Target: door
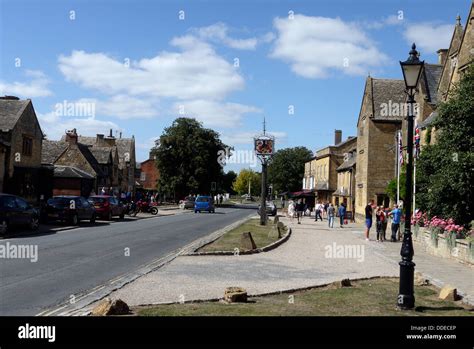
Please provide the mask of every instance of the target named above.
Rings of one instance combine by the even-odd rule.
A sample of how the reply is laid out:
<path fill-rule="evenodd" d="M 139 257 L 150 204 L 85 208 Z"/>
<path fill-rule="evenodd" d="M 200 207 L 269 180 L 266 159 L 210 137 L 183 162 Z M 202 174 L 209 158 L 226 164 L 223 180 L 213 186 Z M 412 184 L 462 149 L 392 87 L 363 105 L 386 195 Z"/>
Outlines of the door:
<path fill-rule="evenodd" d="M 20 198 L 15 198 L 16 200 L 17 209 L 18 223 L 19 224 L 25 225 L 30 223 L 31 218 L 30 207 L 28 203 L 24 200 Z"/>
<path fill-rule="evenodd" d="M 3 209 L 5 212 L 5 217 L 8 221 L 10 225 L 13 225 L 20 224 L 20 219 L 18 213 L 18 209 L 15 197 L 13 196 L 4 196 L 3 199 Z"/>
<path fill-rule="evenodd" d="M 92 213 L 92 208 L 91 204 L 84 198 L 82 197 L 78 200 L 81 204 L 81 219 L 91 219 Z"/>

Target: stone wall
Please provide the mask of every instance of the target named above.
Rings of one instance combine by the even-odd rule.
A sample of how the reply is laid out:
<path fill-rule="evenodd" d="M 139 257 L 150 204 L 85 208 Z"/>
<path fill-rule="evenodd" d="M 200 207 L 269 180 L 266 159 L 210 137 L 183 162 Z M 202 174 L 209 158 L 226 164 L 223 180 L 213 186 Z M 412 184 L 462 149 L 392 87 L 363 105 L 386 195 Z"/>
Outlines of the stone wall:
<path fill-rule="evenodd" d="M 469 242 L 464 239 L 456 239 L 454 244 L 452 243 L 442 235 L 431 234 L 429 230 L 422 227 L 418 228 L 413 227 L 413 239 L 415 246 L 415 253 L 417 249 L 421 249 L 429 254 L 437 256 L 441 258 L 447 258 L 456 260 L 467 264 L 474 265 L 474 247 L 470 246 Z"/>

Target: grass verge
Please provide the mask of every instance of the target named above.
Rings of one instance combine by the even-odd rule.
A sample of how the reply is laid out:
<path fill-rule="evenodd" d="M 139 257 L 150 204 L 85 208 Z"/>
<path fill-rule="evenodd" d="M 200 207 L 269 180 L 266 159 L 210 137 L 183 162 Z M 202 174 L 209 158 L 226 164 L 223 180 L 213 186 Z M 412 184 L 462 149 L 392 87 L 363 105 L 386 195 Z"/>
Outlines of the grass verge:
<path fill-rule="evenodd" d="M 352 281 L 352 287 L 338 288 L 332 285 L 324 287 L 282 294 L 249 298 L 249 303 L 240 303 L 228 304 L 220 302 L 206 302 L 150 306 L 134 308 L 134 312 L 141 316 L 474 316 L 474 309 L 460 302 L 438 300 L 439 289 L 433 286 L 420 286 L 415 288 L 416 308 L 412 311 L 401 311 L 397 309 L 396 302 L 398 291 L 398 278 L 380 278 L 368 280 Z"/>

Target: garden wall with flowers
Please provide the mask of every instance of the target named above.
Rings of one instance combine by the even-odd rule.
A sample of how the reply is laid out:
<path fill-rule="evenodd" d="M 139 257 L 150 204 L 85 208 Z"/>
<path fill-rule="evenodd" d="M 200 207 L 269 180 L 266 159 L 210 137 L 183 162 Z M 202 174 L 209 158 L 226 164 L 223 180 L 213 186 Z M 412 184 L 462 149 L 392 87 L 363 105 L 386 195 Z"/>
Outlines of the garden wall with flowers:
<path fill-rule="evenodd" d="M 419 211 L 412 217 L 413 233 L 413 240 L 417 243 L 423 246 L 426 252 L 445 258 L 452 258 L 465 263 L 474 264 L 474 230 L 468 230 L 463 226 L 458 224 L 452 219 L 444 219 L 437 217 L 428 218 L 427 214 Z"/>

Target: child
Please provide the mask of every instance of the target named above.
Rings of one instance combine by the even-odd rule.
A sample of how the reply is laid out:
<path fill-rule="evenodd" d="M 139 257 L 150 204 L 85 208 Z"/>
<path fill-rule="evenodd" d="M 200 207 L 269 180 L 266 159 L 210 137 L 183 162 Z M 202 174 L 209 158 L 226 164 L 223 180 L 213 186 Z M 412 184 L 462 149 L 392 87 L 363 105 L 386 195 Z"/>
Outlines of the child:
<path fill-rule="evenodd" d="M 385 214 L 382 206 L 378 206 L 380 207 L 377 207 L 376 216 L 376 225 L 377 241 L 383 242 L 384 238 L 385 240 L 384 234 L 384 230 Z"/>

